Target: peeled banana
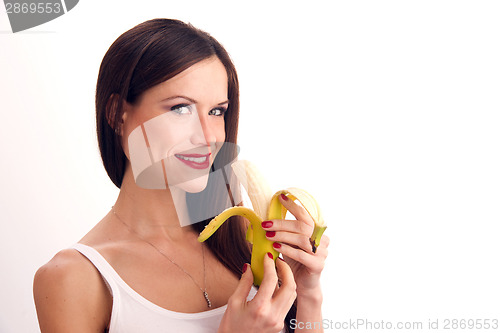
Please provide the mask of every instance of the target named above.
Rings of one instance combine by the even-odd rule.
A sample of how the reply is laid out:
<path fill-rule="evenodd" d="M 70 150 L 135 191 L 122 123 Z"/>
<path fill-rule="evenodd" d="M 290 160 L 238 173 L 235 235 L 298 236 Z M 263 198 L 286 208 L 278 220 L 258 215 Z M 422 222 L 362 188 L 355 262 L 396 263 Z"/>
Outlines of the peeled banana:
<path fill-rule="evenodd" d="M 292 200 L 298 200 L 312 218 L 315 224 L 313 232 L 310 239 L 313 252 L 315 252 L 320 243 L 320 240 L 326 228 L 319 205 L 316 201 L 310 194 L 303 190 L 298 188 L 289 188 L 272 194 L 272 190 L 259 171 L 251 162 L 244 160 L 239 160 L 232 164 L 233 171 L 246 190 L 252 204 L 253 210 L 245 207 L 237 206 L 226 209 L 212 220 L 199 235 L 198 241 L 202 242 L 209 238 L 230 216 L 240 215 L 246 218 L 250 223 L 249 227 L 247 231 L 246 238 L 252 245 L 251 267 L 254 278 L 254 284 L 257 286 L 261 284 L 263 278 L 264 270 L 263 261 L 266 254 L 271 253 L 275 261 L 279 254 L 272 246 L 273 242 L 266 238 L 266 232 L 262 227 L 261 223 L 265 220 L 284 219 L 287 211 L 280 201 L 279 196 L 283 194 Z"/>

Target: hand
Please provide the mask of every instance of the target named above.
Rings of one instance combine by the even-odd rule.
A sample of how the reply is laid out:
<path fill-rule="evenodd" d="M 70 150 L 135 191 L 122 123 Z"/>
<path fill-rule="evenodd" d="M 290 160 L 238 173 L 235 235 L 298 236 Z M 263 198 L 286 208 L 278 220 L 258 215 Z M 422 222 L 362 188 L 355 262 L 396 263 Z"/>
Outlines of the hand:
<path fill-rule="evenodd" d="M 274 261 L 269 257 L 265 255 L 264 262 L 264 273 L 263 280 L 257 293 L 251 301 L 247 302 L 247 297 L 253 284 L 253 276 L 250 267 L 250 265 L 246 264 L 246 270 L 243 274 L 237 288 L 228 301 L 228 307 L 221 321 L 218 332 L 220 333 L 231 332 L 241 332 L 274 333 L 279 332 L 283 329 L 285 317 L 293 303 L 297 295 L 295 291 L 296 287 L 291 269 L 283 260 L 277 260 L 276 264 L 277 272 L 275 268 Z M 278 278 L 282 281 L 281 286 L 278 287 Z"/>
<path fill-rule="evenodd" d="M 297 295 L 306 294 L 311 290 L 317 290 L 320 286 L 320 276 L 323 269 L 328 252 L 329 238 L 325 235 L 323 235 L 316 253 L 313 253 L 310 240 L 314 227 L 314 221 L 305 209 L 283 195 L 279 199 L 284 206 L 297 220 L 275 220 L 263 222 L 262 226 L 266 231 L 266 237 L 270 240 L 274 242 L 273 246 L 278 252 L 282 253 L 285 260 L 291 268 L 294 275 L 297 286 Z"/>

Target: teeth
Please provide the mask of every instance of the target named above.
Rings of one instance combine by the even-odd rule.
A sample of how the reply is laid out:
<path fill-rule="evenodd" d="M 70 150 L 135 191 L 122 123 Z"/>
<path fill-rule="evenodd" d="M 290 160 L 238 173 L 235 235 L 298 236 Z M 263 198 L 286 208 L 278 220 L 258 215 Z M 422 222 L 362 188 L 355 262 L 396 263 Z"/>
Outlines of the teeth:
<path fill-rule="evenodd" d="M 183 160 L 190 161 L 197 163 L 202 163 L 206 161 L 207 159 L 207 157 L 206 156 L 200 157 L 189 157 L 181 155 L 175 155 L 179 158 Z"/>

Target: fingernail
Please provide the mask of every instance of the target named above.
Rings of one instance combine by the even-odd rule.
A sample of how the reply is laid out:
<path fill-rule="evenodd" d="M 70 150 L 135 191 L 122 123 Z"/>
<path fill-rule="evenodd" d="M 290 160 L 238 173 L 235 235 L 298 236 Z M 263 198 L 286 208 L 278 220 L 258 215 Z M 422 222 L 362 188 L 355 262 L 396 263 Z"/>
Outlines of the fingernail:
<path fill-rule="evenodd" d="M 284 194 L 282 192 L 281 196 L 282 200 L 287 201 L 288 199 L 288 197 Z"/>
<path fill-rule="evenodd" d="M 279 243 L 275 243 L 277 242 L 273 243 L 273 247 L 277 249 L 280 249 L 281 248 L 281 244 Z"/>
<path fill-rule="evenodd" d="M 272 253 L 268 252 L 267 254 L 269 258 L 274 259 Z"/>
<path fill-rule="evenodd" d="M 266 231 L 266 237 L 270 237 L 270 238 L 275 236 L 276 232 L 274 231 Z"/>
<path fill-rule="evenodd" d="M 243 267 L 242 272 L 245 273 L 248 267 L 248 265 L 246 262 Z"/>
<path fill-rule="evenodd" d="M 284 262 L 284 259 L 281 257 L 279 257 L 277 258 Z"/>
<path fill-rule="evenodd" d="M 261 223 L 263 229 L 264 228 L 268 228 L 272 227 L 273 223 L 272 221 L 265 221 Z"/>

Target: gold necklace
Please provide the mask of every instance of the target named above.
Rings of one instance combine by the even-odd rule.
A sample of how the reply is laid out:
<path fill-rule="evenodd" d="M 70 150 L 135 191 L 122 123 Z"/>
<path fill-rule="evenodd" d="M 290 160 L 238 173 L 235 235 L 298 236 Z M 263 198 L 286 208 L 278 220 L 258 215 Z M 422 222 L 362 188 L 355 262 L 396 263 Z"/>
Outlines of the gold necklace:
<path fill-rule="evenodd" d="M 151 246 L 164 257 L 190 277 L 194 283 L 202 292 L 207 304 L 208 308 L 211 308 L 211 302 L 206 291 L 206 279 L 205 264 L 204 247 L 201 243 L 202 249 L 203 264 L 204 282 L 204 288 L 201 288 L 192 276 L 178 264 L 167 256 L 166 254 L 159 249 L 153 244 L 142 237 L 136 232 L 133 230 L 119 217 L 114 209 L 114 206 L 112 206 L 112 212 L 123 225 L 127 228 L 129 232 L 133 234 L 137 237 Z"/>

